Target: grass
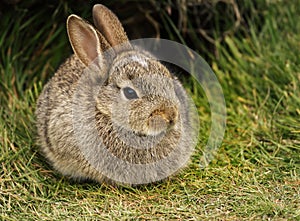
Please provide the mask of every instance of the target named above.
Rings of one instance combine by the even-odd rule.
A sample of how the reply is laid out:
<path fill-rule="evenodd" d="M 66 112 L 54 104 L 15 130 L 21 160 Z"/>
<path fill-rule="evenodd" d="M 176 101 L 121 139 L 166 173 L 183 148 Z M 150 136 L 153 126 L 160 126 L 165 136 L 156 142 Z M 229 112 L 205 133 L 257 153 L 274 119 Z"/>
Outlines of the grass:
<path fill-rule="evenodd" d="M 91 183 L 75 183 L 61 176 L 51 169 L 39 152 L 35 140 L 34 112 L 36 100 L 44 84 L 52 75 L 59 64 L 71 53 L 63 24 L 67 15 L 71 12 L 66 1 L 57 5 L 35 6 L 35 10 L 27 10 L 18 5 L 5 11 L 0 22 L 2 29 L 0 35 L 0 107 L 0 161 L 2 170 L 0 172 L 0 208 L 2 220 L 117 220 L 124 219 L 159 220 L 300 220 L 300 59 L 300 44 L 299 1 L 291 1 L 287 3 L 277 1 L 269 4 L 260 14 L 263 18 L 260 23 L 248 21 L 246 30 L 226 34 L 221 41 L 215 41 L 215 48 L 212 53 L 204 56 L 211 58 L 210 63 L 222 86 L 227 105 L 227 125 L 225 137 L 216 157 L 206 169 L 199 169 L 198 162 L 210 128 L 210 111 L 204 96 L 199 94 L 201 90 L 191 90 L 192 81 L 186 80 L 185 85 L 198 106 L 200 113 L 202 139 L 188 167 L 178 175 L 165 181 L 140 187 L 116 187 Z M 45 26 L 45 14 L 48 21 Z M 165 23 L 172 22 L 166 19 Z"/>

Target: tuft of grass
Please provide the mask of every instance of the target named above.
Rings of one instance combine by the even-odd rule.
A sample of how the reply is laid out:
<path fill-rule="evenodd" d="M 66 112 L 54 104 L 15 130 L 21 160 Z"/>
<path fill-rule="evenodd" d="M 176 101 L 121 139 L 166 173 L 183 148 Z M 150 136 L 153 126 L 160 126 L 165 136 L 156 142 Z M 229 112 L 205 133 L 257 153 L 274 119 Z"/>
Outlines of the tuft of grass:
<path fill-rule="evenodd" d="M 85 17 L 90 16 L 90 6 L 80 7 L 81 2 L 72 8 L 67 1 L 57 3 L 30 1 L 11 6 L 1 12 L 0 27 L 7 27 L 0 32 L 0 164 L 0 208 L 1 220 L 121 220 L 125 219 L 152 220 L 300 220 L 300 101 L 300 57 L 299 53 L 300 31 L 298 1 L 289 2 L 275 1 L 271 4 L 261 0 L 260 11 L 253 1 L 237 1 L 239 9 L 246 11 L 241 31 L 226 32 L 225 36 L 221 30 L 207 32 L 214 40 L 214 50 L 207 50 L 205 56 L 210 58 L 210 63 L 222 86 L 227 105 L 227 125 L 225 138 L 216 157 L 206 169 L 200 169 L 198 163 L 210 129 L 210 109 L 202 89 L 190 78 L 183 76 L 184 85 L 194 100 L 200 114 L 201 127 L 199 143 L 188 167 L 176 176 L 161 182 L 138 187 L 113 187 L 105 184 L 85 183 L 75 183 L 62 177 L 53 170 L 39 153 L 35 140 L 34 112 L 36 100 L 44 84 L 53 74 L 58 65 L 71 53 L 66 37 L 64 21 L 69 13 L 78 12 Z M 158 19 L 165 19 L 164 34 L 173 37 L 188 39 L 170 14 L 166 12 Z M 191 24 L 189 34 L 195 42 L 187 42 L 191 48 L 200 51 L 206 46 L 197 38 L 198 34 L 191 17 L 187 17 L 187 24 Z M 226 13 L 230 19 L 217 24 L 227 23 L 224 27 L 232 27 L 235 18 L 229 3 Z M 205 13 L 219 11 L 219 3 L 206 8 Z M 162 1 L 160 11 L 168 6 L 175 7 L 168 1 Z M 156 4 L 149 0 L 148 5 Z"/>

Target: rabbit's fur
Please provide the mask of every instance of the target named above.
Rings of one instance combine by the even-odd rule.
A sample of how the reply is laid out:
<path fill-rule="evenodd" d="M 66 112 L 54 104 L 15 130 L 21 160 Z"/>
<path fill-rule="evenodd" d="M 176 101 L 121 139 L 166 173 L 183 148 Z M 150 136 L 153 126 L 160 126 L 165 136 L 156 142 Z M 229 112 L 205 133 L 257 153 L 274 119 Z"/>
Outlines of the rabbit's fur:
<path fill-rule="evenodd" d="M 190 128 L 184 128 L 184 121 L 189 121 L 188 113 L 184 110 L 187 100 L 186 95 L 181 85 L 164 66 L 150 55 L 133 47 L 129 42 L 121 24 L 115 15 L 103 5 L 95 5 L 93 9 L 94 27 L 75 15 L 68 16 L 67 25 L 68 35 L 75 54 L 66 60 L 59 68 L 53 77 L 45 86 L 38 100 L 36 112 L 38 133 L 42 151 L 53 167 L 64 175 L 77 179 L 90 179 L 99 182 L 105 181 L 131 183 L 127 176 L 140 176 L 139 169 L 133 173 L 130 167 L 114 161 L 115 157 L 135 165 L 149 165 L 166 158 L 179 145 L 179 152 L 175 153 L 173 158 L 164 162 L 160 166 L 150 167 L 142 173 L 146 182 L 156 181 L 160 174 L 175 172 L 171 168 L 180 169 L 185 163 L 187 159 L 181 159 L 180 155 L 186 155 L 190 151 L 189 142 L 183 145 Z M 113 155 L 111 159 L 106 159 L 102 162 L 104 149 Z M 118 174 L 110 177 L 109 172 Z M 106 167 L 106 172 L 101 171 L 102 167 Z M 137 93 L 132 95 L 133 91 L 127 88 L 133 89 Z M 138 96 L 130 99 L 126 96 Z"/>

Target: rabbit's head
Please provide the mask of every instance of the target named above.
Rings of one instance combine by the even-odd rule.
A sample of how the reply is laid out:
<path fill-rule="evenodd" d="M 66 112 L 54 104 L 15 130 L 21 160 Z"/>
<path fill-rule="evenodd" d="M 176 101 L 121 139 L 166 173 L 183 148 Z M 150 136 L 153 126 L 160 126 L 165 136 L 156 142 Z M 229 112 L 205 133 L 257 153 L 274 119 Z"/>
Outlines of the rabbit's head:
<path fill-rule="evenodd" d="M 97 96 L 95 97 L 97 110 L 111 120 L 114 125 L 141 136 L 154 136 L 164 133 L 177 126 L 180 116 L 179 108 L 180 102 L 176 94 L 176 81 L 167 68 L 149 54 L 131 45 L 121 24 L 115 15 L 103 5 L 95 5 L 93 9 L 93 16 L 95 28 L 76 15 L 72 15 L 68 18 L 67 25 L 69 38 L 73 49 L 76 55 L 86 67 L 93 67 L 103 80 L 97 90 Z"/>

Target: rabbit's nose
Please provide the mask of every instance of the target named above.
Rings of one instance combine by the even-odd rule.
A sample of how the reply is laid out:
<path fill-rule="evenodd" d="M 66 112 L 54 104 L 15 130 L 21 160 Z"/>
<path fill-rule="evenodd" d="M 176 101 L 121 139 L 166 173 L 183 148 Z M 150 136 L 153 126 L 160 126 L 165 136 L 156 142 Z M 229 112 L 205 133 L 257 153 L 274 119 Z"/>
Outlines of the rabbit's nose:
<path fill-rule="evenodd" d="M 177 122 L 178 118 L 178 112 L 176 107 L 172 105 L 166 106 L 167 105 L 162 105 L 161 107 L 155 110 L 151 113 L 151 116 L 158 116 L 162 118 L 168 125 L 173 125 Z"/>

